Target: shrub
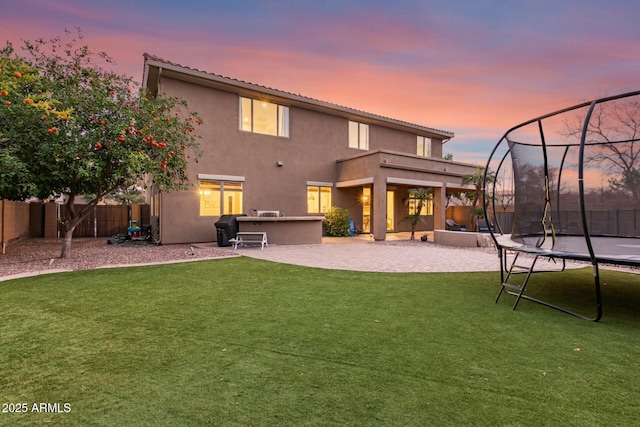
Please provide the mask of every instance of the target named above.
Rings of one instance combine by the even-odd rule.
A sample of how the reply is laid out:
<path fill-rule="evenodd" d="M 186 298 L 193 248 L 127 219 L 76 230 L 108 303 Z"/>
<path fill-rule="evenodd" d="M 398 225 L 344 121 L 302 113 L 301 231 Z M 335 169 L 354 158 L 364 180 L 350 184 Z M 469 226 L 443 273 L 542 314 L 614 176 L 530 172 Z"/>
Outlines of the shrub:
<path fill-rule="evenodd" d="M 328 236 L 337 237 L 345 237 L 349 236 L 349 212 L 346 210 L 336 206 L 334 206 L 327 212 L 325 212 L 325 220 L 323 221 L 323 225 Z"/>

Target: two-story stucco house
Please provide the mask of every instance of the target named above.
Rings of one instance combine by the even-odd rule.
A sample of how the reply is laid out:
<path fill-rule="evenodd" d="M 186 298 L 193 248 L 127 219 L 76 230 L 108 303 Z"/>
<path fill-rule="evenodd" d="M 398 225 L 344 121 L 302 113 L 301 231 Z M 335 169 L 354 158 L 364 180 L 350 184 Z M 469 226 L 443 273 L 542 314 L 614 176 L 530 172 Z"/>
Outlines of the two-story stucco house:
<path fill-rule="evenodd" d="M 433 201 L 424 211 L 427 229 L 444 229 L 446 194 L 461 189 L 462 176 L 475 173 L 476 166 L 442 159 L 443 144 L 453 137 L 453 133 L 409 123 L 194 69 L 145 54 L 143 85 L 154 94 L 159 92 L 186 99 L 191 110 L 198 111 L 205 123 L 197 129 L 203 137 L 200 141 L 203 157 L 189 165 L 188 173 L 193 191 L 156 192 L 152 199 L 152 214 L 158 218 L 161 243 L 203 242 L 216 240 L 215 222 L 224 214 L 250 214 L 254 210 L 274 210 L 289 215 L 318 215 L 331 206 L 338 206 L 348 210 L 359 232 L 372 233 L 376 240 L 385 240 L 386 233 L 409 230 L 410 225 L 402 222 L 411 207 L 409 189 L 417 187 L 433 188 Z"/>

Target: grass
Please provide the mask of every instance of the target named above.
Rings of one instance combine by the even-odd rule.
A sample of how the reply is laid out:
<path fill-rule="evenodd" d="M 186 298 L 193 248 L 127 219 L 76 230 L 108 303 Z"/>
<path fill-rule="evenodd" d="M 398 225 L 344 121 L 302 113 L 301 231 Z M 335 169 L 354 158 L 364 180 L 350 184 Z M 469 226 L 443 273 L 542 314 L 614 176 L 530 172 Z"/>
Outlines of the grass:
<path fill-rule="evenodd" d="M 524 300 L 516 311 L 511 310 L 512 298 L 507 296 L 493 304 L 499 287 L 498 273 L 417 274 L 369 273 L 314 269 L 239 258 L 170 265 L 55 274 L 0 283 L 2 298 L 0 316 L 0 402 L 27 404 L 30 413 L 0 413 L 0 425 L 116 425 L 327 426 L 522 425 L 603 426 L 640 424 L 640 311 L 639 276 L 604 270 L 604 317 L 600 323 L 587 322 Z M 543 297 L 568 302 L 587 312 L 593 302 L 574 298 L 575 294 L 589 296 L 593 286 L 590 269 L 538 277 L 530 286 Z M 69 413 L 31 413 L 34 403 L 69 403 Z M 549 278 L 555 285 L 542 285 Z"/>

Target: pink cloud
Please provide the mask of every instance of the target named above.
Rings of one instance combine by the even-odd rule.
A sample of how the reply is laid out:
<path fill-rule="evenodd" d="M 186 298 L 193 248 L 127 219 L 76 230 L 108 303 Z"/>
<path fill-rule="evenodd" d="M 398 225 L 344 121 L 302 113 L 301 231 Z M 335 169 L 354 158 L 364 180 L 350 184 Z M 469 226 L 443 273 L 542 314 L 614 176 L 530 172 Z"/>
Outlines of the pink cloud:
<path fill-rule="evenodd" d="M 582 22 L 595 28 L 604 15 L 581 13 L 568 7 L 559 8 L 558 14 L 546 16 L 540 27 L 531 25 L 500 27 L 491 26 L 484 18 L 472 19 L 457 12 L 439 13 L 417 9 L 422 18 L 413 19 L 399 10 L 392 12 L 346 5 L 342 14 L 310 16 L 315 9 L 292 5 L 292 15 L 269 15 L 278 25 L 253 26 L 245 31 L 229 33 L 231 26 L 217 25 L 203 26 L 200 19 L 173 16 L 161 7 L 142 20 L 135 9 L 120 16 L 119 8 L 83 5 L 78 2 L 55 2 L 28 0 L 28 5 L 6 9 L 0 31 L 0 36 L 19 44 L 21 38 L 51 37 L 61 35 L 63 30 L 79 24 L 89 45 L 96 50 L 104 50 L 115 58 L 117 71 L 141 80 L 144 51 L 186 66 L 406 121 L 455 132 L 457 137 L 449 144 L 453 147 L 479 141 L 485 144 L 494 135 L 498 139 L 506 129 L 530 118 L 595 97 L 637 87 L 637 42 L 632 33 L 625 39 L 600 31 L 586 37 L 574 22 Z M 562 30 L 562 37 L 542 31 L 551 26 Z M 27 8 L 35 11 L 27 19 L 24 14 Z"/>

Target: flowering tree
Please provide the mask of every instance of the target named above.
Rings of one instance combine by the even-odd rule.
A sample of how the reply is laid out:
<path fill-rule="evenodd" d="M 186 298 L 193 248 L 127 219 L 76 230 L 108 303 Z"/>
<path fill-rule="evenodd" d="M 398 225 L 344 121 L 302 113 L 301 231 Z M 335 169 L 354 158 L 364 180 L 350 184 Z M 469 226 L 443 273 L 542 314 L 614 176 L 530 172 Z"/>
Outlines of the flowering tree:
<path fill-rule="evenodd" d="M 68 120 L 69 111 L 60 111 L 56 108 L 57 104 L 51 97 L 46 80 L 41 77 L 36 69 L 27 64 L 23 59 L 13 56 L 13 47 L 9 44 L 0 51 L 0 168 L 2 175 L 0 182 L 0 197 L 4 199 L 21 200 L 37 193 L 37 188 L 30 164 L 36 160 L 29 148 L 45 139 L 54 132 L 54 123 L 59 120 Z M 14 143 L 18 140 L 24 141 L 23 145 Z"/>
<path fill-rule="evenodd" d="M 105 53 L 91 51 L 84 43 L 79 31 L 74 35 L 67 30 L 64 39 L 25 41 L 27 58 L 5 58 L 10 52 L 3 53 L 3 61 L 27 64 L 34 81 L 19 82 L 19 89 L 28 95 L 23 100 L 33 99 L 32 105 L 43 105 L 37 111 L 51 107 L 48 114 L 40 114 L 40 119 L 46 126 L 30 127 L 35 120 L 32 112 L 15 122 L 11 120 L 20 116 L 25 108 L 14 112 L 11 105 L 0 106 L 0 134 L 6 135 L 0 145 L 0 153 L 4 150 L 16 157 L 14 172 L 28 178 L 28 186 L 24 188 L 6 188 L 0 196 L 7 198 L 24 198 L 30 196 L 46 199 L 63 195 L 70 219 L 65 223 L 61 257 L 69 257 L 73 230 L 107 194 L 124 190 L 139 182 L 161 185 L 166 190 L 186 188 L 188 183 L 186 171 L 188 155 L 200 156 L 198 137 L 194 127 L 202 122 L 196 112 L 189 112 L 185 101 L 159 94 L 154 99 L 135 86 L 131 78 L 104 70 L 98 62 L 108 64 L 112 61 Z M 92 200 L 79 209 L 75 203 L 77 196 L 92 195 Z M 12 89 L 7 87 L 8 96 Z"/>

